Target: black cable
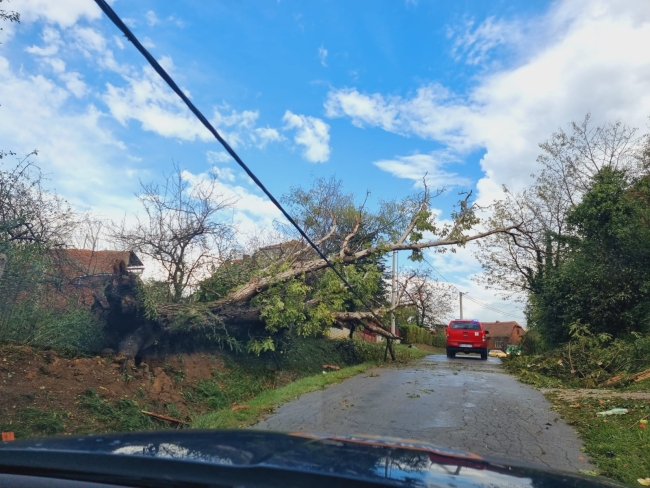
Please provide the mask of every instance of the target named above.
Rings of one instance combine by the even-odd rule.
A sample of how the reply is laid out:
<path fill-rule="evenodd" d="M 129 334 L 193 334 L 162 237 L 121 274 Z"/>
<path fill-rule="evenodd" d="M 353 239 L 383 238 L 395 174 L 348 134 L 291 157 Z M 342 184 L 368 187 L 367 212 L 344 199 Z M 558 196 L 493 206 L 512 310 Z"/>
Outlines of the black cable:
<path fill-rule="evenodd" d="M 334 266 L 325 255 L 307 235 L 304 231 L 271 193 L 216 130 L 202 113 L 189 99 L 182 91 L 170 76 L 140 42 L 105 0 L 95 0 L 95 2 L 114 24 L 147 60 L 153 68 L 176 94 L 180 97 L 191 111 L 221 144 L 230 155 L 282 213 L 287 220 L 297 229 L 300 234 L 336 274 L 355 296 L 370 312 L 385 330 L 384 325 L 372 309 L 368 306 L 342 274 Z"/>
<path fill-rule="evenodd" d="M 509 317 L 521 319 L 524 318 L 523 316 L 502 311 L 480 302 L 476 299 L 473 298 L 468 295 L 464 294 L 464 297 L 476 304 L 486 309 Z"/>

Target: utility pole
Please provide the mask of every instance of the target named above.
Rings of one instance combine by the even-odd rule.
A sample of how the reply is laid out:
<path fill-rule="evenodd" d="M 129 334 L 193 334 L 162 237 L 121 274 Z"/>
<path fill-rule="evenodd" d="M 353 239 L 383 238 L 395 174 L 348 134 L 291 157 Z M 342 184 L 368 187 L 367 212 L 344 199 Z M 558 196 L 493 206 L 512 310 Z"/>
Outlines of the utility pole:
<path fill-rule="evenodd" d="M 460 305 L 460 318 L 462 321 L 463 317 L 463 305 L 462 298 L 464 293 L 459 291 Z"/>
<path fill-rule="evenodd" d="M 391 299 L 391 308 L 393 309 L 391 313 L 391 332 L 394 336 L 396 333 L 394 308 L 396 304 L 395 302 L 397 297 L 396 288 L 396 251 L 393 251 L 392 262 L 392 276 Z"/>

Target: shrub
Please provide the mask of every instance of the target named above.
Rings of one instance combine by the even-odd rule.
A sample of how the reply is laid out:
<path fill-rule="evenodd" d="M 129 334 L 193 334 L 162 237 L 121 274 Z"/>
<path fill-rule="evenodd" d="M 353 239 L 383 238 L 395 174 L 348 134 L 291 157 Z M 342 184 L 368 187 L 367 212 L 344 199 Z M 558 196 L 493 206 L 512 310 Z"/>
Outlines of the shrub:
<path fill-rule="evenodd" d="M 432 344 L 434 347 L 445 348 L 446 346 L 446 334 L 444 333 L 440 333 L 440 332 L 432 336 Z"/>
<path fill-rule="evenodd" d="M 0 341 L 10 342 L 50 348 L 72 353 L 92 354 L 102 349 L 104 343 L 102 325 L 95 319 L 90 311 L 73 307 L 60 314 L 43 308 L 30 302 L 26 302 L 19 305 L 14 305 L 10 319 L 0 322 Z"/>
<path fill-rule="evenodd" d="M 542 354 L 527 354 L 511 357 L 505 364 L 509 370 L 527 375 L 538 374 L 561 380 L 566 383 L 576 383 L 584 387 L 594 387 L 614 376 L 636 373 L 650 368 L 650 336 L 637 334 L 633 334 L 624 339 L 613 339 L 607 334 L 592 335 L 585 326 L 574 324 L 571 329 L 571 338 L 570 342 L 558 348 L 546 351 Z"/>
<path fill-rule="evenodd" d="M 401 341 L 406 344 L 415 344 L 417 343 L 432 346 L 434 345 L 434 335 L 427 329 L 414 325 L 404 325 L 400 327 Z"/>

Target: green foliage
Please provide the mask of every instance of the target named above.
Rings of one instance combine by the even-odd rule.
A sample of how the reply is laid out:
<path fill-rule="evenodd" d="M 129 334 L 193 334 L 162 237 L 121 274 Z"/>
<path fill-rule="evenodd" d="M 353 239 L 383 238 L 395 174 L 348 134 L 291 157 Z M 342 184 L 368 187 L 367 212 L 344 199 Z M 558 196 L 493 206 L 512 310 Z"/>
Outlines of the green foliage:
<path fill-rule="evenodd" d="M 19 411 L 15 422 L 7 423 L 0 421 L 0 430 L 13 432 L 18 439 L 30 437 L 41 437 L 52 436 L 63 433 L 65 426 L 65 421 L 68 415 L 63 412 L 54 409 L 45 411 L 35 407 L 24 407 Z"/>
<path fill-rule="evenodd" d="M 430 330 L 414 325 L 402 325 L 400 328 L 401 339 L 404 344 L 423 344 L 433 346 L 436 335 L 432 334 Z"/>
<path fill-rule="evenodd" d="M 540 354 L 527 354 L 525 350 L 523 356 L 511 356 L 505 363 L 506 369 L 533 383 L 542 382 L 542 386 L 578 386 L 588 388 L 594 388 L 616 375 L 628 375 L 650 368 L 650 336 L 635 333 L 623 339 L 613 339 L 611 335 L 604 333 L 593 335 L 585 325 L 577 323 L 571 326 L 571 338 L 568 343 Z M 548 377 L 551 381 L 545 382 Z"/>
<path fill-rule="evenodd" d="M 446 335 L 443 333 L 438 333 L 434 335 L 433 334 L 432 346 L 440 348 L 445 348 L 446 346 Z"/>
<path fill-rule="evenodd" d="M 549 349 L 543 337 L 537 329 L 529 327 L 524 335 L 521 337 L 520 344 L 522 354 L 531 355 L 539 355 Z"/>
<path fill-rule="evenodd" d="M 635 331 L 650 332 L 650 270 L 650 178 L 646 177 L 630 181 L 624 172 L 605 167 L 594 176 L 592 186 L 579 203 L 568 214 L 567 221 L 573 233 L 570 237 L 551 236 L 564 250 L 555 262 L 548 262 L 537 276 L 535 291 L 530 297 L 528 321 L 551 344 L 566 343 L 570 337 L 570 325 L 581 322 L 594 334 L 606 333 L 618 338 Z"/>
<path fill-rule="evenodd" d="M 200 301 L 205 302 L 213 301 L 226 296 L 229 292 L 246 283 L 254 276 L 256 271 L 255 264 L 251 259 L 246 260 L 235 260 L 229 261 L 217 267 L 213 267 L 210 276 L 199 283 L 199 288 L 195 298 Z"/>
<path fill-rule="evenodd" d="M 136 298 L 144 316 L 150 320 L 154 320 L 158 319 L 158 307 L 162 304 L 171 302 L 171 289 L 169 283 L 155 280 L 143 281 L 137 278 L 136 285 Z"/>
<path fill-rule="evenodd" d="M 102 430 L 111 431 L 120 431 L 118 432 L 149 430 L 159 428 L 160 424 L 154 423 L 150 417 L 141 413 L 141 408 L 135 401 L 125 398 L 121 399 L 114 403 L 102 399 L 91 387 L 79 396 L 79 404 L 80 408 L 92 414 L 94 419 L 104 425 Z"/>
<path fill-rule="evenodd" d="M 274 386 L 274 377 L 272 372 L 261 368 L 244 367 L 233 364 L 227 371 L 214 370 L 211 379 L 201 381 L 193 390 L 194 395 L 212 409 L 224 408 L 247 400 L 257 395 L 266 389 Z"/>

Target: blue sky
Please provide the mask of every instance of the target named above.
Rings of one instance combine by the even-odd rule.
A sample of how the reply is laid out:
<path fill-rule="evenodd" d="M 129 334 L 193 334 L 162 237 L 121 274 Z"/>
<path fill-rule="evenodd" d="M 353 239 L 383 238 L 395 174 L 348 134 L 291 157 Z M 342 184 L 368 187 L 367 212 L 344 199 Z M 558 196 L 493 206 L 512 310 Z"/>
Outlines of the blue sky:
<path fill-rule="evenodd" d="M 273 193 L 280 196 L 293 185 L 308 185 L 313 176 L 338 176 L 349 190 L 362 195 L 369 189 L 375 199 L 402 197 L 415 190 L 426 171 L 431 186 L 449 189 L 434 204 L 447 219 L 460 190 L 472 190 L 483 205 L 499 198 L 502 184 L 517 190 L 528 183 L 536 167 L 537 146 L 556 129 L 591 112 L 596 123 L 616 119 L 645 130 L 650 112 L 650 62 L 645 46 L 650 45 L 650 8 L 646 2 L 585 0 L 561 1 L 333 1 L 137 1 L 115 0 L 112 6 L 224 135 Z M 196 178 L 217 166 L 224 193 L 240 198 L 236 217 L 247 231 L 267 224 L 278 215 L 203 129 L 155 76 L 136 52 L 90 0 L 14 0 L 2 6 L 23 13 L 21 25 L 5 25 L 0 39 L 0 148 L 23 153 L 39 148 L 37 161 L 50 176 L 51 184 L 78 207 L 114 220 L 134 209 L 133 194 L 140 180 L 157 179 L 176 161 Z M 481 269 L 468 248 L 454 255 L 430 255 L 431 262 L 463 291 L 501 310 L 516 314 L 522 305 L 505 302 L 477 286 L 470 278 Z M 467 314 L 502 320 L 510 318 L 469 304 Z"/>

